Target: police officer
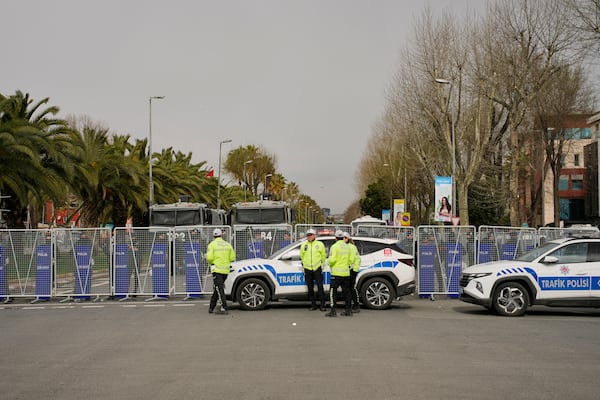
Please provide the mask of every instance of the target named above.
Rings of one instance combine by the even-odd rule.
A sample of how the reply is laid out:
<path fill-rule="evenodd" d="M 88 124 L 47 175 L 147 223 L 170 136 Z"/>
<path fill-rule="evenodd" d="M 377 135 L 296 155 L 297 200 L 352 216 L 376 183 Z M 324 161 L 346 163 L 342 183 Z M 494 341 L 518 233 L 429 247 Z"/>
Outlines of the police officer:
<path fill-rule="evenodd" d="M 309 300 L 311 301 L 311 306 L 310 310 L 316 310 L 317 308 L 314 290 L 314 285 L 316 282 L 320 308 L 321 311 L 326 311 L 325 304 L 325 297 L 323 283 L 322 265 L 324 264 L 326 257 L 324 244 L 320 241 L 316 239 L 316 232 L 312 229 L 308 229 L 306 233 L 307 241 L 300 246 L 300 256 L 304 272 L 304 276 L 308 291 Z"/>
<path fill-rule="evenodd" d="M 360 313 L 359 296 L 356 286 L 356 280 L 361 264 L 361 260 L 359 252 L 353 240 L 348 232 L 343 232 L 344 239 L 351 248 L 352 260 L 350 272 L 350 287 L 352 298 L 353 307 L 352 308 L 352 312 L 356 313 Z"/>
<path fill-rule="evenodd" d="M 209 309 L 209 313 L 213 313 L 218 300 L 222 306 L 215 313 L 228 314 L 227 305 L 224 290 L 224 283 L 230 271 L 230 266 L 231 262 L 235 261 L 235 253 L 232 246 L 227 242 L 222 239 L 222 233 L 221 229 L 217 228 L 213 231 L 214 240 L 208 244 L 206 256 L 207 261 L 210 266 L 213 277 L 214 291 L 210 301 Z"/>
<path fill-rule="evenodd" d="M 330 312 L 324 315 L 331 317 L 336 317 L 336 295 L 338 287 L 342 286 L 342 291 L 345 303 L 345 312 L 342 313 L 343 316 L 352 316 L 352 301 L 350 289 L 350 269 L 352 264 L 353 258 L 350 247 L 344 239 L 342 230 L 335 231 L 336 241 L 330 248 L 330 254 L 328 260 L 331 272 L 330 295 L 331 308 Z"/>

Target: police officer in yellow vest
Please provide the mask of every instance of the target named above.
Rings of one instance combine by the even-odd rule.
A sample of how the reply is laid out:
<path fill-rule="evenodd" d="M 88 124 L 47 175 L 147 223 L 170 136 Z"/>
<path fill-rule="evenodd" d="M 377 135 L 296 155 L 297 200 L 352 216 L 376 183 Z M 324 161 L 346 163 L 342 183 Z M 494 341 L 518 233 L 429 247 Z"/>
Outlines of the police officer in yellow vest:
<path fill-rule="evenodd" d="M 213 313 L 218 300 L 222 306 L 215 313 L 227 314 L 228 312 L 224 289 L 224 283 L 230 271 L 230 266 L 231 262 L 235 261 L 235 253 L 232 246 L 222 238 L 222 233 L 221 229 L 217 228 L 213 231 L 214 240 L 208 245 L 207 249 L 206 258 L 211 270 L 213 276 L 214 290 L 209 306 L 209 313 Z"/>
<path fill-rule="evenodd" d="M 312 229 L 308 229 L 306 233 L 307 241 L 302 244 L 300 248 L 300 256 L 304 272 L 304 276 L 308 291 L 309 300 L 311 301 L 311 306 L 310 310 L 317 310 L 314 289 L 314 285 L 316 282 L 320 308 L 321 311 L 326 311 L 325 304 L 325 297 L 323 283 L 322 265 L 324 264 L 326 258 L 325 247 L 323 243 L 316 239 L 316 232 Z"/>
<path fill-rule="evenodd" d="M 361 263 L 361 258 L 358 250 L 353 240 L 348 232 L 343 233 L 345 239 L 350 247 L 351 248 L 352 260 L 350 272 L 350 287 L 352 298 L 353 305 L 352 312 L 356 313 L 360 313 L 359 296 L 356 286 L 356 281 L 357 275 L 359 271 Z"/>
<path fill-rule="evenodd" d="M 335 231 L 336 241 L 331 247 L 328 261 L 331 272 L 330 295 L 331 308 L 330 312 L 324 315 L 331 317 L 336 317 L 336 296 L 338 287 L 342 286 L 342 291 L 345 303 L 345 312 L 342 313 L 343 316 L 352 316 L 352 301 L 350 287 L 350 270 L 353 259 L 352 250 L 347 243 L 347 239 L 344 239 L 342 230 Z"/>

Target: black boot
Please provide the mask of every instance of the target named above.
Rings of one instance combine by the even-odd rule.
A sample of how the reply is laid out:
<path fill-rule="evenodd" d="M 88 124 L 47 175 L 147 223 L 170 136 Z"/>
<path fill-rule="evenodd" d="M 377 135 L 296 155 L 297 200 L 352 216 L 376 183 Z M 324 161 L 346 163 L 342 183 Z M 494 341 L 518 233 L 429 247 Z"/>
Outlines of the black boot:
<path fill-rule="evenodd" d="M 329 312 L 325 314 L 325 316 L 330 317 L 337 317 L 337 314 L 335 306 L 333 306 Z"/>
<path fill-rule="evenodd" d="M 342 313 L 340 314 L 343 316 L 352 317 L 353 314 L 351 310 L 352 309 L 348 309 L 346 310 Z"/>
<path fill-rule="evenodd" d="M 352 312 L 355 313 L 359 313 L 360 311 L 360 305 L 357 303 L 353 305 Z"/>

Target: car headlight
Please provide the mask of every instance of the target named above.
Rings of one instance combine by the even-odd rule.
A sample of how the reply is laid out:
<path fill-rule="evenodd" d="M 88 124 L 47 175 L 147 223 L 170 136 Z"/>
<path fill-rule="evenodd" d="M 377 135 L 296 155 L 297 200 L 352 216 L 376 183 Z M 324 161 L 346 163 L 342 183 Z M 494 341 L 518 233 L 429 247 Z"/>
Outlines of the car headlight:
<path fill-rule="evenodd" d="M 491 272 L 487 273 L 475 273 L 469 274 L 469 278 L 471 279 L 475 279 L 484 277 L 488 276 L 492 274 Z"/>

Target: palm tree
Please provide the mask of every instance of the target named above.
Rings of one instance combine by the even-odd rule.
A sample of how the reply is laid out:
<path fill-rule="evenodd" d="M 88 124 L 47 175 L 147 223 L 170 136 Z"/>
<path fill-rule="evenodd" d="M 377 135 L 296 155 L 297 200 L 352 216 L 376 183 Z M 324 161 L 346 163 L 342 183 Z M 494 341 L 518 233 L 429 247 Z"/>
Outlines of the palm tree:
<path fill-rule="evenodd" d="M 29 204 L 33 205 L 35 210 L 46 198 L 57 199 L 65 196 L 65 180 L 69 178 L 72 171 L 72 164 L 68 157 L 73 132 L 69 130 L 65 121 L 52 117 L 60 110 L 56 107 L 40 108 L 50 100 L 44 99 L 34 104 L 27 94 L 17 91 L 15 95 L 8 97 L 0 95 L 0 171 L 0 191 L 11 195 L 10 204 L 13 211 L 11 218 L 14 225 L 23 214 Z"/>
<path fill-rule="evenodd" d="M 146 209 L 145 201 L 147 192 L 144 166 L 130 153 L 133 147 L 129 145 L 129 136 L 110 136 L 108 130 L 98 125 L 93 125 L 87 122 L 83 126 L 77 142 L 80 162 L 75 165 L 75 177 L 72 183 L 75 192 L 82 201 L 81 216 L 84 223 L 89 226 L 96 226 L 110 222 L 117 224 L 124 223 L 126 218 L 133 213 L 135 209 Z"/>

